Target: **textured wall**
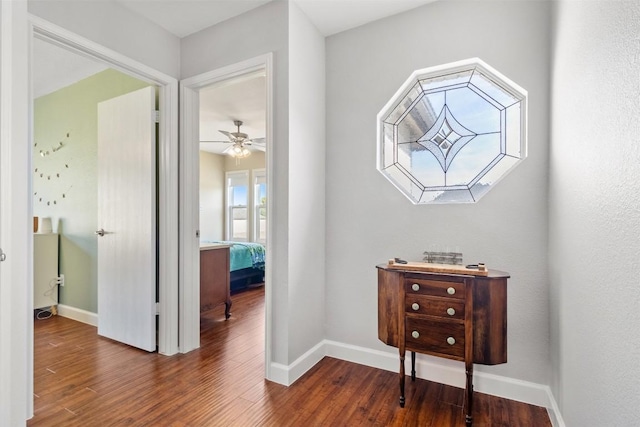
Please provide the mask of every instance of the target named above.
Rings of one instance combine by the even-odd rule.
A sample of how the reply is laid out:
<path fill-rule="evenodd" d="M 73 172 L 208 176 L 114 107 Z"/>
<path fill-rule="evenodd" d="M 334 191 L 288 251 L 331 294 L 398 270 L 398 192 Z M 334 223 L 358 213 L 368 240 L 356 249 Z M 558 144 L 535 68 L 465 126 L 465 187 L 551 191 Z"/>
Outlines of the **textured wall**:
<path fill-rule="evenodd" d="M 640 285 L 638 275 L 640 264 L 640 142 L 640 126 L 640 2 L 599 1 L 587 2 L 561 1 L 555 15 L 555 39 L 553 57 L 553 101 L 550 197 L 550 252 L 552 365 L 554 375 L 552 387 L 567 426 L 625 426 L 638 425 L 636 410 L 640 404 Z"/>
<path fill-rule="evenodd" d="M 291 2 L 289 6 L 289 151 L 289 305 L 290 362 L 294 361 L 325 338 L 324 332 L 325 268 L 325 40 L 295 3 Z"/>
<path fill-rule="evenodd" d="M 115 70 L 106 70 L 75 84 L 36 99 L 34 103 L 34 135 L 33 166 L 39 170 L 34 174 L 33 189 L 36 194 L 33 199 L 34 216 L 53 218 L 54 230 L 60 234 L 60 273 L 65 274 L 65 286 L 60 288 L 60 303 L 91 312 L 97 313 L 97 242 L 94 233 L 97 227 L 97 103 L 149 85 Z M 58 141 L 63 141 L 63 147 L 54 153 L 51 147 L 57 147 Z M 39 150 L 49 151 L 49 155 L 42 157 Z"/>
<path fill-rule="evenodd" d="M 512 274 L 508 290 L 508 363 L 495 367 L 477 366 L 477 370 L 545 384 L 549 382 L 549 329 L 547 265 L 547 188 L 549 69 L 549 3 L 534 1 L 457 1 L 434 3 L 327 38 L 327 299 L 326 303 L 327 339 L 397 353 L 377 340 L 377 279 L 375 265 L 395 256 L 416 260 L 432 245 L 460 247 L 467 262 L 484 261 L 492 268 L 506 270 Z M 529 91 L 529 157 L 476 204 L 414 206 L 376 170 L 376 115 L 413 70 L 478 56 Z"/>

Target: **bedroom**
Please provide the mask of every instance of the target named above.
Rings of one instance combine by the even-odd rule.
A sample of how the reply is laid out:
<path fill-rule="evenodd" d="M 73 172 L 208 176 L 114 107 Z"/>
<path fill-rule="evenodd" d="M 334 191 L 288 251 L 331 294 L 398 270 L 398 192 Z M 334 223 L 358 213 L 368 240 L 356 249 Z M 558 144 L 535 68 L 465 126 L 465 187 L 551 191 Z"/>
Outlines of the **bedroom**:
<path fill-rule="evenodd" d="M 39 226 L 36 238 L 40 238 L 46 231 L 42 222 L 51 221 L 51 230 L 59 238 L 59 273 L 65 275 L 65 285 L 59 287 L 58 299 L 43 298 L 42 292 L 35 297 L 43 299 L 35 308 L 43 308 L 45 302 L 52 305 L 59 301 L 58 310 L 64 315 L 95 326 L 98 322 L 98 249 L 99 237 L 94 232 L 105 224 L 99 225 L 99 175 L 97 169 L 101 162 L 99 154 L 98 106 L 101 102 L 151 86 L 145 82 L 42 40 L 35 39 L 34 44 L 34 145 L 32 149 L 33 177 L 33 210 Z"/>
<path fill-rule="evenodd" d="M 202 313 L 208 312 L 221 303 L 221 299 L 213 288 L 223 286 L 219 281 L 215 263 L 221 261 L 229 266 L 229 286 L 231 295 L 264 284 L 267 221 L 266 120 L 266 95 L 265 70 L 258 70 L 215 83 L 199 90 L 199 127 L 200 139 L 199 164 L 200 284 L 200 304 Z M 225 317 L 229 316 L 230 297 L 225 297 Z"/>

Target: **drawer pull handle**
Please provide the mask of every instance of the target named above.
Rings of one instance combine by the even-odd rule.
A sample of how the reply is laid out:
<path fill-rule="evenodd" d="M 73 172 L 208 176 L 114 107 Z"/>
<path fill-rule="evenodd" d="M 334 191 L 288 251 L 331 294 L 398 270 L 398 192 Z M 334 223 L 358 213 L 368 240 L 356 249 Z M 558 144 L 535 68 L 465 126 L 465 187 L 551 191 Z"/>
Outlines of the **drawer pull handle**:
<path fill-rule="evenodd" d="M 450 345 L 454 345 L 456 341 L 455 340 L 453 337 L 448 337 L 447 339 L 447 343 Z"/>
<path fill-rule="evenodd" d="M 418 303 L 414 303 L 412 304 L 412 308 L 414 311 L 418 311 L 420 307 Z"/>
<path fill-rule="evenodd" d="M 415 339 L 419 338 L 420 335 L 419 332 L 414 330 L 413 332 L 412 330 L 412 337 Z"/>
<path fill-rule="evenodd" d="M 418 291 L 420 288 L 421 287 L 417 284 L 416 283 L 412 284 L 412 290 L 414 291 Z"/>
<path fill-rule="evenodd" d="M 454 308 L 451 307 L 447 309 L 447 314 L 451 316 L 454 316 L 456 312 Z"/>
<path fill-rule="evenodd" d="M 456 291 L 453 287 L 449 287 L 447 290 L 447 292 L 449 295 L 453 295 L 457 292 Z"/>

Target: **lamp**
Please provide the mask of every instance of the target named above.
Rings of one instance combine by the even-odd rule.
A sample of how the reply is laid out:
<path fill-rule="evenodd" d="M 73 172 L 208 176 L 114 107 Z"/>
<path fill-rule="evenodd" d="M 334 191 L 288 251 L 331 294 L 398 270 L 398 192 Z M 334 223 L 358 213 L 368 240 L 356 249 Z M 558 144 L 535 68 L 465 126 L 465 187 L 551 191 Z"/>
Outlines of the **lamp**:
<path fill-rule="evenodd" d="M 234 144 L 228 152 L 229 155 L 236 158 L 245 158 L 252 154 L 251 153 L 242 143 L 234 143 Z"/>

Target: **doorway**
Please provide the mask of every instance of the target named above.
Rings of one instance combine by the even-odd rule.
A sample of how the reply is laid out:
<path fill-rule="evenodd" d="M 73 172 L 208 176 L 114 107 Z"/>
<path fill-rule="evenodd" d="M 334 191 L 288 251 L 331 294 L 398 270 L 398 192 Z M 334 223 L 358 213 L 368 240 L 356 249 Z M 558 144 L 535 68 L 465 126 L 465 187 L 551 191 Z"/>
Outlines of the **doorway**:
<path fill-rule="evenodd" d="M 33 44 L 37 39 L 54 45 L 99 63 L 158 88 L 158 179 L 158 276 L 159 309 L 158 324 L 158 352 L 169 355 L 178 353 L 177 321 L 178 305 L 177 296 L 178 282 L 177 247 L 178 237 L 175 225 L 177 221 L 177 202 L 178 198 L 176 178 L 177 160 L 177 80 L 86 39 L 69 32 L 53 24 L 34 16 L 30 16 L 31 28 L 30 36 Z M 33 189 L 33 176 L 29 174 L 30 189 Z M 29 58 L 30 68 L 33 68 L 33 58 Z M 33 119 L 33 104 L 29 114 Z M 31 141 L 32 146 L 37 141 Z"/>
<path fill-rule="evenodd" d="M 219 319 L 219 310 L 210 311 L 224 302 L 226 306 L 225 317 L 229 316 L 229 308 L 237 295 L 250 289 L 264 285 L 267 220 L 266 202 L 268 198 L 265 137 L 266 131 L 266 77 L 264 69 L 221 81 L 199 89 L 199 192 L 200 270 L 200 313 L 210 319 Z M 201 332 L 211 323 L 201 322 Z M 224 287 L 230 294 L 225 296 Z"/>
<path fill-rule="evenodd" d="M 102 321 L 104 334 L 104 316 L 97 317 L 99 304 L 110 299 L 99 298 L 99 293 L 114 287 L 98 287 L 99 271 L 99 244 L 112 243 L 131 233 L 112 233 L 101 236 L 95 234 L 96 230 L 110 225 L 104 223 L 116 219 L 99 206 L 100 194 L 104 194 L 112 180 L 109 176 L 124 177 L 132 171 L 144 178 L 144 168 L 122 168 L 119 160 L 114 158 L 115 169 L 111 175 L 99 174 L 108 166 L 106 162 L 117 143 L 104 144 L 107 129 L 124 129 L 124 122 L 115 118 L 106 130 L 104 121 L 114 115 L 101 108 L 117 98 L 144 88 L 153 104 L 137 107 L 143 115 L 140 119 L 154 127 L 146 110 L 155 110 L 155 86 L 108 67 L 105 63 L 96 61 L 40 39 L 33 38 L 33 142 L 32 146 L 33 188 L 32 200 L 34 217 L 34 245 L 37 249 L 42 241 L 48 239 L 55 242 L 55 251 L 34 255 L 34 309 L 41 311 L 38 318 L 45 318 L 50 307 L 57 307 L 60 315 L 98 326 L 98 320 Z M 155 137 L 147 141 L 127 139 L 127 149 L 145 145 L 144 151 L 134 151 L 149 159 L 145 167 L 151 176 L 155 176 Z M 145 204 L 145 209 L 155 211 L 155 181 L 136 179 L 131 181 L 145 182 L 148 197 L 137 199 Z M 135 231 L 152 227 L 155 236 L 155 213 L 148 212 L 146 221 L 136 212 L 131 216 L 142 221 L 134 227 Z M 152 257 L 155 266 L 155 243 L 145 250 L 145 258 Z M 154 287 L 146 292 L 155 292 L 155 277 L 139 282 Z M 153 335 L 155 338 L 155 306 L 147 321 L 153 321 Z M 125 218 L 126 209 L 119 209 L 118 217 Z M 42 267 L 50 261 L 55 265 L 51 270 Z M 125 115 L 123 107 L 117 107 L 116 114 Z M 58 273 L 58 265 L 60 276 L 57 284 L 53 282 Z M 107 208 L 115 207 L 114 203 L 108 203 Z M 128 283 L 120 280 L 109 283 Z M 122 268 L 115 271 L 132 271 Z"/>
<path fill-rule="evenodd" d="M 272 54 L 267 54 L 203 74 L 186 79 L 181 82 L 181 139 L 183 143 L 181 147 L 181 198 L 180 249 L 182 270 L 180 279 L 182 308 L 180 322 L 181 350 L 186 351 L 200 347 L 199 257 L 200 253 L 199 181 L 200 115 L 200 100 L 201 92 L 210 87 L 244 79 L 253 75 L 264 75 L 266 100 L 264 137 L 265 159 L 265 168 L 267 172 L 272 170 L 273 160 L 272 149 L 273 139 L 272 132 L 273 102 L 272 97 L 273 89 Z M 265 288 L 265 375 L 269 379 L 271 360 L 271 287 L 271 257 L 273 244 L 273 221 L 266 220 L 266 266 L 264 274 Z M 265 201 L 264 208 L 268 219 L 273 197 L 272 174 L 266 173 L 264 176 L 269 194 Z M 225 223 L 226 237 L 231 235 L 232 220 Z M 227 175 L 226 188 L 232 182 Z M 247 221 L 247 231 L 254 226 Z M 242 120 L 240 116 L 233 120 Z M 254 230 L 254 237 L 259 236 Z M 252 180 L 250 172 L 246 172 Z M 227 206 L 230 213 L 232 207 Z"/>

